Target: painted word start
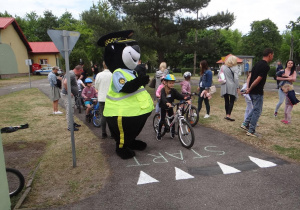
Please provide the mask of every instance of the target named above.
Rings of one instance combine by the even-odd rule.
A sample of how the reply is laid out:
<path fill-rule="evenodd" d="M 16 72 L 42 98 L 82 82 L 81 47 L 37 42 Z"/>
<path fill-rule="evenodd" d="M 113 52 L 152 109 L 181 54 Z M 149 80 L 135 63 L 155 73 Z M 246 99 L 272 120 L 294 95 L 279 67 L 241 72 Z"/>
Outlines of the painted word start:
<path fill-rule="evenodd" d="M 183 154 L 181 150 L 180 150 L 176 153 L 171 153 L 165 152 L 165 154 L 159 153 L 155 155 L 156 154 L 147 154 L 147 156 L 149 156 L 153 158 L 151 163 L 159 164 L 160 163 L 169 163 L 168 158 L 172 157 L 173 158 L 183 161 L 185 161 L 184 158 Z M 207 146 L 203 149 L 207 152 L 212 153 L 217 156 L 225 155 L 225 151 L 221 151 L 214 149 L 217 147 L 215 146 Z M 194 149 L 189 150 L 190 151 L 194 154 L 193 159 L 197 159 L 206 158 L 210 157 L 212 155 L 202 155 L 195 151 Z M 150 163 L 140 163 L 136 157 L 134 157 L 135 164 L 129 165 L 127 165 L 127 167 L 142 166 L 150 165 Z"/>

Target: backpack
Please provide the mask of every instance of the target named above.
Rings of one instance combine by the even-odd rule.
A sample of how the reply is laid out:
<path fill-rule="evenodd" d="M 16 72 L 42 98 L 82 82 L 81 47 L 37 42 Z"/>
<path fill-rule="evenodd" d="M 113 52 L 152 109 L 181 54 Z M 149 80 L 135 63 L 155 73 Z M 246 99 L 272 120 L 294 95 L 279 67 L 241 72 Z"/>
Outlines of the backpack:
<path fill-rule="evenodd" d="M 225 84 L 226 82 L 225 75 L 223 69 L 224 65 L 222 65 L 220 69 L 220 71 L 218 77 L 218 82 L 221 84 Z"/>

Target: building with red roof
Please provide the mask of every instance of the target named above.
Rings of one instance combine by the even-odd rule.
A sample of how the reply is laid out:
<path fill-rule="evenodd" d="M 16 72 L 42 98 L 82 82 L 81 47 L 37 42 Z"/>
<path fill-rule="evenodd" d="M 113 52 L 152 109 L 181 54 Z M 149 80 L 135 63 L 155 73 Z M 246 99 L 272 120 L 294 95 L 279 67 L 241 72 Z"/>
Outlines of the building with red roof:
<path fill-rule="evenodd" d="M 237 58 L 237 64 L 240 71 L 240 73 L 245 71 L 246 72 L 252 69 L 252 65 L 254 56 L 242 55 L 238 55 L 236 56 Z M 219 67 L 221 67 L 229 56 L 232 56 L 232 54 L 228 54 L 227 56 L 223 58 L 224 60 L 224 61 L 221 59 L 215 63 L 219 64 Z"/>
<path fill-rule="evenodd" d="M 29 44 L 32 50 L 29 54 L 30 58 L 31 59 L 33 64 L 35 64 L 34 66 L 44 67 L 51 66 L 59 66 L 59 61 L 60 53 L 58 49 L 56 47 L 53 42 L 29 42 Z"/>
<path fill-rule="evenodd" d="M 55 66 L 59 66 L 59 57 L 60 55 L 58 50 L 55 46 L 53 42 L 28 42 L 26 38 L 18 24 L 14 18 L 10 17 L 0 17 L 0 78 L 5 78 L 18 76 L 23 75 L 27 75 L 29 72 L 29 66 L 26 65 L 26 60 L 31 59 L 33 65 L 35 63 L 40 67 Z"/>
<path fill-rule="evenodd" d="M 28 52 L 32 51 L 28 42 L 21 29 L 17 23 L 14 18 L 6 17 L 0 17 L 0 74 L 0 78 L 15 76 L 21 74 L 27 74 L 29 70 L 28 66 L 26 66 L 25 60 L 28 59 Z"/>

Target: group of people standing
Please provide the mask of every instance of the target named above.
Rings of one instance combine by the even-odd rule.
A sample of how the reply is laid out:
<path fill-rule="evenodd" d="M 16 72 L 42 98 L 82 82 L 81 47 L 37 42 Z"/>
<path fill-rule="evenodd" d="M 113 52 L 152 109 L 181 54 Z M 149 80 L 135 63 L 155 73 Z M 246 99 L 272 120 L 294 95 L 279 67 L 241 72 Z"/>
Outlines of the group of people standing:
<path fill-rule="evenodd" d="M 225 77 L 225 81 L 221 86 L 220 94 L 225 103 L 225 115 L 224 119 L 230 121 L 236 121 L 231 116 L 235 101 L 238 99 L 239 94 L 243 95 L 247 104 L 245 112 L 244 120 L 240 127 L 247 131 L 246 135 L 250 136 L 257 137 L 256 131 L 257 123 L 262 111 L 263 103 L 264 87 L 270 68 L 268 64 L 273 60 L 274 53 L 272 49 L 268 48 L 264 50 L 262 60 L 258 61 L 248 73 L 247 81 L 240 90 L 239 79 L 239 73 L 237 65 L 237 57 L 232 55 L 227 57 L 224 64 L 220 67 Z M 181 94 L 174 88 L 175 76 L 169 73 L 166 62 L 162 62 L 155 76 L 156 81 L 155 86 L 155 90 L 157 101 L 155 109 L 156 113 L 161 113 L 161 121 L 156 139 L 161 140 L 160 130 L 164 122 L 166 113 L 171 103 L 174 99 L 183 100 L 187 99 L 187 95 L 191 95 L 191 86 L 190 82 L 191 76 L 191 72 L 184 72 L 184 81 L 181 82 Z M 277 74 L 279 101 L 275 108 L 274 115 L 276 118 L 279 108 L 286 98 L 285 119 L 281 121 L 286 124 L 291 123 L 291 112 L 293 105 L 291 101 L 287 98 L 286 93 L 292 88 L 292 84 L 296 79 L 295 63 L 291 60 L 287 61 L 285 69 L 281 66 Z M 89 91 L 92 85 L 88 85 L 82 92 L 86 102 L 85 105 L 89 105 L 90 93 L 97 97 L 100 105 L 100 112 L 102 115 L 105 105 L 105 101 L 112 75 L 103 61 L 104 71 L 98 72 L 98 66 L 94 65 L 92 69 L 95 74 L 94 78 L 96 95 L 94 91 Z M 213 74 L 208 65 L 206 60 L 200 61 L 200 78 L 197 89 L 199 95 L 198 102 L 198 112 L 201 112 L 203 100 L 207 111 L 203 118 L 210 118 L 210 106 L 209 99 L 211 98 L 210 89 L 213 84 Z M 62 114 L 58 109 L 58 101 L 61 96 L 64 101 L 66 110 L 66 117 L 69 125 L 68 130 L 70 130 L 69 117 L 69 103 L 67 97 L 68 93 L 67 88 L 67 78 L 56 77 L 58 68 L 53 66 L 53 70 L 48 77 L 51 88 L 51 98 L 53 102 L 53 114 Z M 70 73 L 71 92 L 72 98 L 77 95 L 79 90 L 77 82 L 82 77 L 83 67 L 78 64 Z M 102 131 L 102 138 L 107 138 L 106 127 L 106 120 L 103 116 L 101 121 Z M 144 68 L 137 70 L 138 75 L 145 73 Z M 77 131 L 80 125 L 74 122 L 74 130 Z M 74 100 L 71 100 L 72 106 L 71 114 L 74 110 Z M 93 80 L 86 78 L 92 81 L 85 81 L 86 84 L 92 84 Z M 62 83 L 61 94 L 58 85 L 60 82 Z"/>
<path fill-rule="evenodd" d="M 224 64 L 221 69 L 225 77 L 224 81 L 221 85 L 221 89 L 220 94 L 223 99 L 224 97 L 225 107 L 225 115 L 224 119 L 230 121 L 236 121 L 231 116 L 234 104 L 240 94 L 245 97 L 245 100 L 247 104 L 243 123 L 241 124 L 241 128 L 247 131 L 246 135 L 254 137 L 257 137 L 256 130 L 258 120 L 262 112 L 264 89 L 269 69 L 270 71 L 269 63 L 273 60 L 274 52 L 271 48 L 268 48 L 263 51 L 263 58 L 255 64 L 251 71 L 248 72 L 247 82 L 242 87 L 240 91 L 239 78 L 239 74 L 237 64 L 237 57 L 232 55 L 227 57 Z M 286 124 L 291 123 L 291 112 L 293 104 L 287 96 L 286 92 L 292 88 L 292 84 L 296 79 L 295 63 L 290 59 L 286 64 L 286 68 L 279 71 L 277 78 L 279 81 L 279 102 L 276 107 L 274 114 L 277 117 L 277 112 L 280 106 L 286 97 L 285 119 L 281 121 Z M 203 100 L 207 109 L 204 118 L 210 118 L 210 107 L 209 100 L 211 97 L 210 92 L 210 88 L 212 85 L 212 71 L 209 69 L 207 61 L 204 60 L 200 62 L 200 80 L 197 89 L 199 95 L 198 102 L 198 112 L 201 112 Z M 159 71 L 156 72 L 156 86 L 159 91 L 159 86 L 169 72 L 166 69 L 166 64 L 162 63 Z M 159 105 L 161 104 L 159 94 L 156 93 L 158 100 L 156 112 L 159 112 Z M 287 89 L 282 88 L 287 85 Z"/>
<path fill-rule="evenodd" d="M 94 86 L 92 86 L 93 80 L 87 77 L 86 73 L 83 69 L 83 65 L 77 65 L 74 69 L 69 71 L 70 78 L 71 96 L 71 114 L 74 115 L 75 100 L 75 96 L 79 96 L 79 93 L 83 97 L 84 103 L 85 108 L 86 106 L 86 115 L 87 115 L 91 106 L 91 99 L 97 97 L 99 104 L 99 109 L 101 116 L 102 138 L 106 138 L 108 136 L 106 130 L 106 119 L 103 115 L 103 111 L 105 106 L 105 102 L 107 91 L 108 91 L 112 74 L 107 68 L 103 61 L 103 71 L 99 73 L 97 65 L 93 66 L 92 70 L 94 73 Z M 67 77 L 57 77 L 58 67 L 53 67 L 52 72 L 49 73 L 48 78 L 50 85 L 51 89 L 50 93 L 50 97 L 53 102 L 53 114 L 63 114 L 63 112 L 58 111 L 58 101 L 61 97 L 63 99 L 66 111 L 66 117 L 68 125 L 69 132 L 71 129 L 69 113 L 69 105 L 68 94 Z M 73 130 L 78 131 L 81 125 L 75 122 L 73 124 Z M 61 87 L 57 84 L 61 82 Z"/>

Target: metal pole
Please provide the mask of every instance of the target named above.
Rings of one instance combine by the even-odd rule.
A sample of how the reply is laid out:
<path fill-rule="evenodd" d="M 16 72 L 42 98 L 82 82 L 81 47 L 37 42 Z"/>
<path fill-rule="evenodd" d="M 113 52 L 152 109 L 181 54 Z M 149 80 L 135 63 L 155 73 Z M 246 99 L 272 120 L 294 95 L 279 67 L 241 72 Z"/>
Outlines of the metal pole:
<path fill-rule="evenodd" d="M 28 65 L 29 67 L 29 77 L 30 89 L 31 87 L 31 77 L 30 76 L 31 72 L 30 69 L 31 71 L 30 65 Z"/>
<path fill-rule="evenodd" d="M 197 54 L 196 53 L 196 49 L 194 52 L 194 67 L 193 72 L 194 70 L 193 74 L 195 77 L 196 73 L 196 58 Z M 195 46 L 197 42 L 197 35 L 198 31 L 196 28 L 195 33 Z M 197 12 L 197 19 L 196 19 L 198 22 L 198 9 Z"/>
<path fill-rule="evenodd" d="M 66 69 L 67 83 L 67 90 L 69 109 L 68 116 L 69 114 L 69 124 L 68 126 L 71 130 L 71 141 L 72 147 L 73 163 L 73 167 L 76 167 L 76 152 L 75 148 L 74 129 L 74 124 L 73 115 L 71 109 L 72 109 L 71 96 L 71 89 L 69 67 L 69 50 L 68 41 L 69 33 L 65 30 L 63 30 L 63 35 L 65 58 Z"/>

